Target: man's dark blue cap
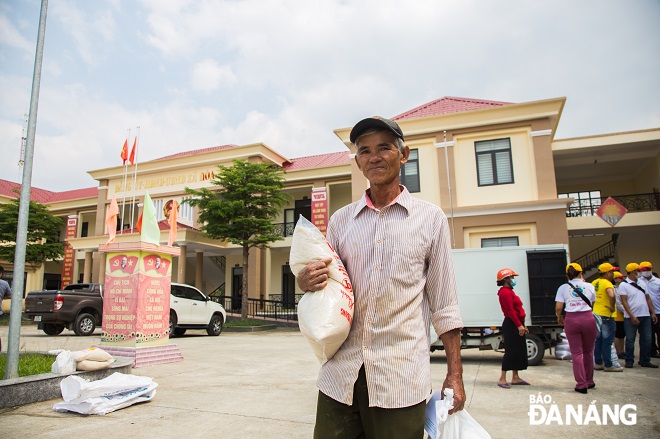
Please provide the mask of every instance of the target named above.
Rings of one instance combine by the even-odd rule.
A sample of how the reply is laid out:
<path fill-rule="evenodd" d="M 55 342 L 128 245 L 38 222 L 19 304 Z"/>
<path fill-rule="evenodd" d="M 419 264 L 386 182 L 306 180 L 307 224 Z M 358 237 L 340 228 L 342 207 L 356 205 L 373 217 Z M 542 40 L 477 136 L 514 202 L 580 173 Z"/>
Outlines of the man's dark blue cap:
<path fill-rule="evenodd" d="M 375 128 L 390 132 L 403 140 L 404 138 L 402 131 L 398 124 L 391 120 L 378 116 L 375 116 L 366 118 L 357 123 L 350 132 L 350 139 L 351 143 L 355 144 L 355 142 L 360 136 L 363 133 L 370 129 L 374 129 Z"/>

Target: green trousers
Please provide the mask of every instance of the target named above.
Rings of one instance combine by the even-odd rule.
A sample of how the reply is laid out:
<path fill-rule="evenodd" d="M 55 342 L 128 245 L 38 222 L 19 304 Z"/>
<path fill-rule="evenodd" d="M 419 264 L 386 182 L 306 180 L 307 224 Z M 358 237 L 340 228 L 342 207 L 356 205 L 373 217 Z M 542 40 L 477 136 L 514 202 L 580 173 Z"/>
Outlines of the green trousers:
<path fill-rule="evenodd" d="M 339 402 L 319 392 L 318 399 L 314 439 L 422 439 L 424 435 L 424 426 L 426 402 L 423 401 L 413 406 L 394 409 L 388 409 L 376 407 L 369 407 L 369 399 L 364 366 L 359 371 L 358 378 L 354 386 L 353 404 L 349 406 Z"/>

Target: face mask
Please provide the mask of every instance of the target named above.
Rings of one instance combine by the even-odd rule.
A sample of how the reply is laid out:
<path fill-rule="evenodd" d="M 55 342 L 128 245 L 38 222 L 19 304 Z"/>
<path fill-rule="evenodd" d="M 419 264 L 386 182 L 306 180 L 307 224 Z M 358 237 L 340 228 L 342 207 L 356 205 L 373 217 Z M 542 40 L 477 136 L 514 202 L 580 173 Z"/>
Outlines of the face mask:
<path fill-rule="evenodd" d="M 510 282 L 511 287 L 515 287 L 517 283 L 515 279 L 512 279 Z"/>
<path fill-rule="evenodd" d="M 652 276 L 652 272 L 650 271 L 643 271 L 642 270 L 641 275 L 646 278 L 650 278 Z"/>

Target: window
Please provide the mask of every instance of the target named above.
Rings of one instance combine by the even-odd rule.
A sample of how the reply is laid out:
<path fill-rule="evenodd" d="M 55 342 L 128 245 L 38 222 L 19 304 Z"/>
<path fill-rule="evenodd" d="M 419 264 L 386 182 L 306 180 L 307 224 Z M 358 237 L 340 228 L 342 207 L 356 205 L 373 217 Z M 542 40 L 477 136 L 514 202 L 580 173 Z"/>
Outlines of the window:
<path fill-rule="evenodd" d="M 81 237 L 87 237 L 88 235 L 89 227 L 89 223 L 87 222 L 83 222 L 81 226 Z"/>
<path fill-rule="evenodd" d="M 483 248 L 502 247 L 519 246 L 519 239 L 516 235 L 512 237 L 490 238 L 481 238 L 481 247 Z"/>
<path fill-rule="evenodd" d="M 407 163 L 403 164 L 400 171 L 400 181 L 411 193 L 416 192 L 420 192 L 419 167 L 418 149 L 411 149 Z"/>
<path fill-rule="evenodd" d="M 193 220 L 193 213 L 194 209 L 193 206 L 186 202 L 185 201 L 193 198 L 192 196 L 188 196 L 186 197 L 182 197 L 181 202 L 179 205 L 179 217 L 183 219 L 185 219 L 191 221 Z"/>
<path fill-rule="evenodd" d="M 164 219 L 164 214 L 163 210 L 164 206 L 164 202 L 163 198 L 158 200 L 152 200 L 156 211 L 156 220 L 159 221 Z"/>
<path fill-rule="evenodd" d="M 284 232 L 283 236 L 287 237 L 288 236 L 292 236 L 295 228 L 295 213 L 294 209 L 284 209 Z"/>
<path fill-rule="evenodd" d="M 559 193 L 557 198 L 573 198 L 574 200 L 571 205 L 567 209 L 566 217 L 594 216 L 601 205 L 601 193 L 598 189 L 594 191 L 575 192 L 565 193 Z"/>
<path fill-rule="evenodd" d="M 478 186 L 484 186 L 506 184 L 510 184 L 514 182 L 512 163 L 510 138 L 492 140 L 475 142 L 475 147 L 478 178 Z"/>

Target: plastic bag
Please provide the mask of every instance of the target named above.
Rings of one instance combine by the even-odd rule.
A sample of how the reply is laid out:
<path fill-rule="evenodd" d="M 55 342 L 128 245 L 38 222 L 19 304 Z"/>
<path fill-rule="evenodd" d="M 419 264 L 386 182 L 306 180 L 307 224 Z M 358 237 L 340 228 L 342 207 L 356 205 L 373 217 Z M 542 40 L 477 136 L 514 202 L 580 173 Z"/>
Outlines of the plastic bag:
<path fill-rule="evenodd" d="M 293 274 L 297 276 L 302 269 L 310 263 L 330 258 L 328 286 L 320 291 L 305 293 L 298 303 L 298 321 L 301 332 L 307 340 L 320 363 L 324 364 L 333 356 L 343 343 L 348 335 L 352 323 L 354 299 L 352 286 L 347 273 L 341 260 L 320 231 L 310 222 L 301 216 L 296 225 L 293 235 L 290 256 L 290 266 Z"/>
<path fill-rule="evenodd" d="M 87 381 L 75 375 L 65 378 L 60 385 L 64 402 L 56 403 L 52 409 L 59 412 L 70 411 L 85 414 L 91 414 L 102 415 L 131 405 L 136 403 L 149 401 L 155 396 L 157 384 L 151 378 L 120 373 L 116 372 L 108 377 L 97 381 Z"/>
<path fill-rule="evenodd" d="M 428 434 L 430 439 L 491 439 L 491 437 L 484 428 L 473 419 L 465 409 L 450 415 L 448 413 L 453 407 L 453 389 L 447 387 L 444 391 L 444 398 L 440 400 L 440 392 L 435 392 L 427 405 L 426 414 L 425 429 Z"/>
<path fill-rule="evenodd" d="M 76 362 L 70 351 L 62 350 L 58 350 L 56 351 L 49 351 L 49 353 L 57 353 L 57 357 L 51 367 L 51 372 L 58 374 L 68 374 L 76 371 Z"/>
<path fill-rule="evenodd" d="M 559 334 L 559 341 L 555 348 L 555 358 L 562 360 L 569 360 L 572 358 L 568 341 L 564 332 Z"/>

